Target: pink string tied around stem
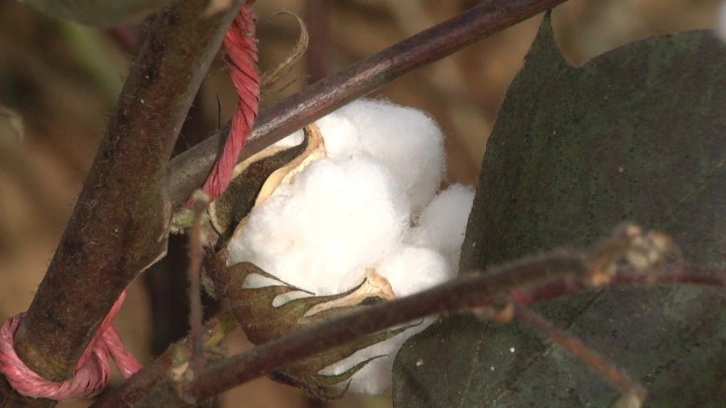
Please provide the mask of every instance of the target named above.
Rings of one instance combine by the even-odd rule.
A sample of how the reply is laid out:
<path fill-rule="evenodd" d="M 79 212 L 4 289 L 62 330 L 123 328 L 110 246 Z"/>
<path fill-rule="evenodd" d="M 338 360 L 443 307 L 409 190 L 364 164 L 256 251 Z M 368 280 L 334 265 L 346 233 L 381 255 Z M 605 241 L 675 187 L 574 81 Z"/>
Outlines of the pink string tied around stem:
<path fill-rule="evenodd" d="M 247 0 L 240 10 L 226 34 L 223 42 L 223 46 L 227 54 L 225 60 L 229 68 L 230 75 L 239 97 L 239 102 L 233 116 L 230 130 L 221 153 L 202 189 L 212 200 L 220 196 L 226 189 L 231 181 L 233 169 L 248 136 L 251 132 L 258 113 L 260 89 L 260 75 L 257 65 L 257 41 L 255 35 L 255 15 L 250 5 L 254 0 Z"/>
<path fill-rule="evenodd" d="M 54 382 L 46 380 L 31 370 L 16 354 L 13 346 L 15 333 L 25 313 L 19 314 L 7 320 L 0 328 L 0 370 L 5 376 L 8 381 L 18 393 L 29 397 L 59 400 L 66 400 L 92 397 L 98 394 L 108 383 L 111 370 L 109 360 L 113 359 L 123 377 L 128 378 L 140 369 L 141 365 L 126 349 L 121 340 L 118 332 L 111 323 L 122 305 L 126 295 L 125 290 L 118 298 L 101 324 L 98 331 L 80 359 L 72 378 L 62 382 Z"/>

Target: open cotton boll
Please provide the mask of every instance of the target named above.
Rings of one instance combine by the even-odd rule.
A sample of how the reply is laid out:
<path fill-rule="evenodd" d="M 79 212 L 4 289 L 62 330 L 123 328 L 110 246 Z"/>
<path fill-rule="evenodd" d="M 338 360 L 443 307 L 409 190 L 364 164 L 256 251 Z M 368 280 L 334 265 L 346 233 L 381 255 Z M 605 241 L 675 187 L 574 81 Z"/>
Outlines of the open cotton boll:
<path fill-rule="evenodd" d="M 410 222 L 410 206 L 405 192 L 385 168 L 369 158 L 354 156 L 343 160 L 321 159 L 311 164 L 294 178 L 290 184 L 282 185 L 264 202 L 252 210 L 243 231 L 228 244 L 228 265 L 248 260 L 280 280 L 319 295 L 337 294 L 355 287 L 363 280 L 366 268 L 372 267 L 400 245 Z"/>
<path fill-rule="evenodd" d="M 376 272 L 387 279 L 397 297 L 403 297 L 427 289 L 452 278 L 454 274 L 442 256 L 431 249 L 411 246 L 402 246 L 395 252 L 378 264 L 375 268 Z M 378 343 L 358 351 L 349 357 L 326 368 L 320 373 L 327 374 L 341 374 L 358 363 L 375 357 L 382 356 L 370 362 L 353 376 L 349 388 L 352 392 L 372 394 L 380 394 L 390 386 L 392 381 L 392 365 L 398 350 L 407 339 L 429 326 L 436 319 L 432 317 L 426 319 L 421 323 L 383 342 Z"/>
<path fill-rule="evenodd" d="M 361 135 L 360 140 L 366 151 L 390 169 L 393 174 L 409 194 L 413 211 L 417 212 L 425 206 L 434 195 L 442 179 L 445 165 L 445 158 L 442 133 L 434 121 L 424 113 L 415 109 L 392 104 L 383 101 L 360 99 L 339 109 L 337 113 L 349 119 Z"/>
<path fill-rule="evenodd" d="M 246 261 L 253 263 L 276 279 L 253 274 L 245 279 L 244 288 L 254 288 L 285 283 L 320 296 L 338 294 L 358 286 L 371 270 L 387 280 L 396 297 L 407 296 L 434 286 L 453 277 L 455 271 L 445 251 L 459 250 L 472 200 L 458 189 L 452 188 L 434 198 L 444 172 L 443 136 L 433 120 L 420 111 L 379 101 L 358 100 L 315 122 L 324 140 L 327 157 L 314 161 L 284 184 L 280 185 L 265 201 L 253 208 L 242 227 L 228 244 L 228 265 Z M 320 371 L 324 375 L 341 374 L 357 364 L 375 357 L 352 377 L 349 391 L 379 395 L 391 385 L 393 359 L 405 340 L 424 329 L 436 319 L 431 317 L 386 341 L 356 351 L 350 356 Z M 303 132 L 296 132 L 278 143 L 285 147 L 302 143 Z M 311 295 L 300 291 L 278 296 L 272 303 L 277 306 L 293 298 Z M 421 222 L 411 233 L 411 217 L 422 211 Z M 337 387 L 346 388 L 345 381 Z"/>
<path fill-rule="evenodd" d="M 474 197 L 474 191 L 472 187 L 455 184 L 437 195 L 422 212 L 418 220 L 418 225 L 411 229 L 408 241 L 414 244 L 432 248 L 441 253 L 447 260 L 451 268 L 458 269 L 458 262 L 466 228 Z"/>

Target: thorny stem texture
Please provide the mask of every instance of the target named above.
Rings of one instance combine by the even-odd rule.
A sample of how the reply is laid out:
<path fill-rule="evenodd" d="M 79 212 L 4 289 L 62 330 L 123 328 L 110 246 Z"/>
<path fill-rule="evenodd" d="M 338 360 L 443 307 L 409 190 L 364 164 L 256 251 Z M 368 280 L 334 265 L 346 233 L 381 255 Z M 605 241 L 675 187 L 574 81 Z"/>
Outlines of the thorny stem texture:
<path fill-rule="evenodd" d="M 165 253 L 169 203 L 164 195 L 165 167 L 189 107 L 232 19 L 242 2 L 235 1 L 229 10 L 211 17 L 203 17 L 209 0 L 177 0 L 168 5 L 155 19 L 125 83 L 114 112 L 111 116 L 94 162 L 70 220 L 45 276 L 16 335 L 15 349 L 30 368 L 49 380 L 60 381 L 70 377 L 78 360 L 113 303 L 134 277 Z"/>
<path fill-rule="evenodd" d="M 562 3 L 566 0 L 490 0 L 367 58 L 330 77 L 323 79 L 267 109 L 262 111 L 239 159 L 243 160 L 297 130 L 353 100 L 372 92 L 417 68 L 440 59 L 481 39 L 534 16 Z M 193 190 L 201 186 L 208 174 L 217 155 L 220 138 L 224 138 L 228 132 L 228 128 L 208 139 L 176 157 L 170 164 L 168 176 L 169 197 L 175 209 L 188 199 Z"/>
<path fill-rule="evenodd" d="M 527 305 L 568 295 L 592 288 L 593 272 L 582 254 L 563 251 L 556 251 L 551 253 L 519 261 L 511 264 L 493 268 L 484 273 L 465 274 L 453 281 L 414 295 L 372 306 L 366 310 L 350 314 L 282 337 L 210 366 L 186 388 L 187 394 L 201 400 L 263 375 L 271 373 L 297 361 L 366 335 L 433 314 L 471 309 L 478 311 L 477 315 L 496 317 L 502 299 L 508 299 L 519 304 Z M 671 264 L 663 267 L 656 272 L 628 267 L 622 267 L 613 271 L 606 281 L 600 281 L 601 285 L 668 283 L 706 284 L 717 286 L 726 286 L 726 271 L 702 266 Z"/>

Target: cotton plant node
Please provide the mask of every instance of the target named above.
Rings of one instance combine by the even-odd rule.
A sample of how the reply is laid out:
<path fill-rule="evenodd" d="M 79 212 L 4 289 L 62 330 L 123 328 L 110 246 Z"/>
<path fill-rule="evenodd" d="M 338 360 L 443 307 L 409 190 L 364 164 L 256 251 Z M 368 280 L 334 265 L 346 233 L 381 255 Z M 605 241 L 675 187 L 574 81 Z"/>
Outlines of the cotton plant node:
<path fill-rule="evenodd" d="M 220 237 L 215 268 L 224 268 L 224 282 L 206 282 L 207 288 L 223 287 L 237 318 L 252 343 L 261 344 L 297 330 L 379 303 L 413 294 L 455 277 L 461 244 L 474 193 L 471 187 L 454 185 L 437 192 L 443 178 L 444 163 L 443 136 L 433 120 L 420 111 L 384 102 L 363 99 L 352 103 L 310 125 L 235 166 L 229 187 L 209 208 L 209 218 Z M 405 340 L 433 322 L 435 318 L 428 318 L 369 335 L 304 360 L 271 375 L 273 379 L 300 387 L 317 398 L 332 399 L 348 391 L 379 394 L 390 385 L 393 358 Z"/>
<path fill-rule="evenodd" d="M 13 346 L 14 336 L 24 314 L 19 314 L 7 320 L 0 329 L 0 371 L 17 392 L 28 397 L 58 400 L 67 400 L 93 397 L 103 390 L 107 384 L 111 375 L 110 361 L 113 360 L 124 377 L 128 378 L 141 369 L 141 365 L 126 349 L 121 340 L 119 333 L 112 324 L 113 319 L 120 309 L 126 295 L 125 290 L 119 297 L 101 324 L 96 334 L 79 360 L 73 376 L 68 380 L 61 382 L 54 382 L 46 380 L 31 370 L 16 354 Z"/>
<path fill-rule="evenodd" d="M 657 231 L 645 231 L 640 227 L 633 224 L 625 223 L 616 227 L 610 235 L 596 246 L 588 260 L 591 272 L 590 279 L 591 285 L 595 287 L 609 284 L 617 267 L 623 265 L 630 265 L 636 269 L 649 271 L 650 281 L 655 281 L 655 275 L 660 267 L 667 263 L 682 263 L 683 256 L 679 248 L 667 235 Z"/>

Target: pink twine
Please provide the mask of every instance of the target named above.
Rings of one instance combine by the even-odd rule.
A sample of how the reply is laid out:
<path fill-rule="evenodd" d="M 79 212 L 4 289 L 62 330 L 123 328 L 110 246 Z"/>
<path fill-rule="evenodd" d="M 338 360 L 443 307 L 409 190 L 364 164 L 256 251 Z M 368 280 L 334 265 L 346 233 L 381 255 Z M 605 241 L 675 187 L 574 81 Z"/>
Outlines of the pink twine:
<path fill-rule="evenodd" d="M 211 201 L 215 199 L 225 191 L 230 182 L 234 166 L 257 117 L 258 111 L 260 88 L 260 76 L 257 66 L 257 41 L 255 37 L 255 15 L 250 5 L 254 0 L 247 0 L 236 17 L 226 34 L 223 43 L 227 56 L 226 60 L 232 80 L 240 99 L 232 120 L 231 128 L 225 143 L 223 150 L 202 189 L 209 196 Z"/>
<path fill-rule="evenodd" d="M 127 351 L 122 342 L 118 332 L 112 324 L 113 319 L 121 307 L 127 294 L 123 291 L 101 324 L 98 331 L 80 359 L 72 378 L 62 382 L 52 382 L 44 379 L 27 367 L 21 359 L 16 354 L 13 346 L 15 333 L 24 315 L 21 313 L 7 320 L 0 328 L 0 370 L 17 392 L 28 397 L 45 398 L 56 400 L 65 400 L 92 397 L 98 394 L 108 383 L 111 371 L 109 361 L 113 358 L 123 377 L 128 378 L 141 368 L 139 362 Z"/>

